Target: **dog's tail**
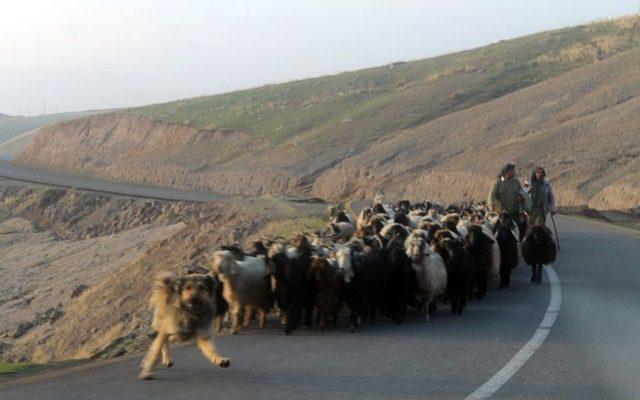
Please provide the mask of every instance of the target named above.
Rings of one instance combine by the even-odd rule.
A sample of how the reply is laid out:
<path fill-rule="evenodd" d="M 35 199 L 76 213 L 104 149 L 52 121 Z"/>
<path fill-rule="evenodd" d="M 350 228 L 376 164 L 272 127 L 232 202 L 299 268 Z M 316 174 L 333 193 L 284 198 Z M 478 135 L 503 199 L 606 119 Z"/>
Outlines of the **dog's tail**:
<path fill-rule="evenodd" d="M 175 290 L 176 283 L 178 278 L 174 273 L 168 272 L 162 272 L 157 274 L 156 278 L 154 282 L 153 291 L 150 301 L 150 307 L 156 309 L 165 305 L 168 303 L 169 299 Z"/>

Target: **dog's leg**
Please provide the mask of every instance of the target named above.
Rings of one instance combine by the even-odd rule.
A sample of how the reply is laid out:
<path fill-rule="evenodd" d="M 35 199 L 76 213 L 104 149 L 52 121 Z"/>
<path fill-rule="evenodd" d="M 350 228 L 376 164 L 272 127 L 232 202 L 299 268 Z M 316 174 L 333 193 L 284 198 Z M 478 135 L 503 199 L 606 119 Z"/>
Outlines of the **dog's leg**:
<path fill-rule="evenodd" d="M 173 360 L 170 356 L 169 351 L 169 344 L 167 339 L 163 344 L 162 347 L 162 363 L 164 367 L 169 368 L 173 366 L 174 364 Z"/>
<path fill-rule="evenodd" d="M 153 379 L 153 373 L 152 371 L 160 355 L 163 346 L 167 339 L 167 335 L 163 333 L 159 332 L 156 336 L 142 362 L 139 378 L 146 380 Z"/>
<path fill-rule="evenodd" d="M 197 344 L 203 354 L 209 361 L 218 366 L 222 368 L 226 368 L 230 366 L 230 358 L 220 357 L 216 350 L 213 342 L 213 338 L 197 337 Z"/>
<path fill-rule="evenodd" d="M 238 331 L 239 317 L 240 311 L 239 307 L 230 310 L 231 317 L 232 321 L 231 326 L 231 333 L 235 335 Z"/>
<path fill-rule="evenodd" d="M 221 316 L 216 316 L 214 319 L 215 333 L 219 334 L 222 331 L 223 319 L 225 317 Z"/>

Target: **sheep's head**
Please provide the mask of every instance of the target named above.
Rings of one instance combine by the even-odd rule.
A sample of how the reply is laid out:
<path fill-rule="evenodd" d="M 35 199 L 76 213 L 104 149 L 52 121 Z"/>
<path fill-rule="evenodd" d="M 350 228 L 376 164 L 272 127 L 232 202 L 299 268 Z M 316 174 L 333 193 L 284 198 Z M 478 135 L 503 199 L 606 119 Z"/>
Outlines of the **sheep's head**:
<path fill-rule="evenodd" d="M 416 229 L 412 234 L 408 236 L 405 242 L 405 250 L 408 257 L 415 263 L 420 263 L 428 253 L 428 248 L 426 240 L 424 235 L 422 231 Z"/>
<path fill-rule="evenodd" d="M 220 250 L 213 253 L 213 259 L 211 263 L 211 269 L 214 274 L 223 276 L 234 275 L 239 272 L 239 267 L 236 259 L 232 252 L 225 250 Z"/>
<path fill-rule="evenodd" d="M 439 241 L 440 247 L 444 249 L 448 254 L 448 258 L 452 258 L 461 257 L 463 253 L 464 247 L 464 242 L 460 239 L 456 239 L 447 237 Z"/>
<path fill-rule="evenodd" d="M 490 237 L 485 234 L 480 226 L 476 225 L 471 225 L 465 240 L 468 248 L 472 251 L 476 253 L 482 249 L 484 245 L 491 245 L 495 242 Z"/>
<path fill-rule="evenodd" d="M 531 239 L 528 239 L 537 245 L 541 245 L 545 243 L 551 235 L 550 231 L 546 227 L 539 225 L 535 225 L 531 227 L 527 236 Z"/>
<path fill-rule="evenodd" d="M 460 221 L 460 215 L 456 213 L 452 213 L 445 215 L 441 220 L 444 226 L 451 230 L 456 230 L 457 225 Z"/>
<path fill-rule="evenodd" d="M 332 205 L 327 208 L 327 213 L 330 218 L 332 218 L 336 216 L 338 211 L 337 207 L 336 207 Z"/>
<path fill-rule="evenodd" d="M 267 254 L 267 272 L 271 275 L 277 278 L 281 277 L 284 273 L 284 268 L 288 261 L 287 251 L 283 244 L 276 242 L 269 247 Z"/>
<path fill-rule="evenodd" d="M 339 270 L 342 272 L 345 283 L 350 283 L 351 279 L 353 278 L 354 274 L 352 267 L 351 258 L 351 253 L 352 249 L 348 245 L 344 245 L 336 244 L 335 249 L 335 256 L 338 266 Z"/>
<path fill-rule="evenodd" d="M 311 266 L 309 270 L 309 277 L 314 280 L 318 282 L 326 283 L 329 279 L 329 275 L 331 270 L 330 264 L 326 258 L 318 256 L 314 256 L 312 259 Z"/>
<path fill-rule="evenodd" d="M 361 212 L 360 214 L 360 218 L 359 219 L 362 223 L 367 224 L 369 223 L 374 214 L 373 209 L 369 207 L 365 207 Z"/>

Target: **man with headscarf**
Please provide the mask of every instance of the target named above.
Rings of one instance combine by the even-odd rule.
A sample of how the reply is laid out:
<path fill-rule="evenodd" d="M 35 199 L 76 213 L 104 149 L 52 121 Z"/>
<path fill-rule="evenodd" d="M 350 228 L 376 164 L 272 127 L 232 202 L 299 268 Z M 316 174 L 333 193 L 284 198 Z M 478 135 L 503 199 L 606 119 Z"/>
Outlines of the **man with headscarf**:
<path fill-rule="evenodd" d="M 546 216 L 548 213 L 555 214 L 555 199 L 553 189 L 550 183 L 545 179 L 546 175 L 546 172 L 543 167 L 537 166 L 533 171 L 529 183 L 530 187 L 529 190 L 531 195 L 532 205 L 532 211 L 530 215 L 530 224 L 542 225 L 546 225 Z"/>
<path fill-rule="evenodd" d="M 529 196 L 515 176 L 515 165 L 508 162 L 501 170 L 499 178 L 491 188 L 488 199 L 488 205 L 491 210 L 495 212 L 507 211 L 518 225 L 520 232 L 520 241 L 524 236 L 527 225 L 527 219 L 525 213 L 531 212 L 531 204 Z"/>

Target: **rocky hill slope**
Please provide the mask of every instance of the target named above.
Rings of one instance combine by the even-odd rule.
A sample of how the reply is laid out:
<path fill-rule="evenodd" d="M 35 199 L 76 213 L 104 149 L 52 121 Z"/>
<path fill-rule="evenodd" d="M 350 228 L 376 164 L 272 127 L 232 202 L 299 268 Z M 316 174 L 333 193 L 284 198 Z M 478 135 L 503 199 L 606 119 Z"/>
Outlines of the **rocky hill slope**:
<path fill-rule="evenodd" d="M 380 190 L 400 197 L 454 200 L 461 196 L 483 198 L 503 163 L 514 161 L 527 176 L 535 164 L 545 165 L 555 186 L 560 203 L 566 205 L 587 205 L 596 209 L 634 209 L 640 207 L 640 75 L 640 50 L 632 50 L 603 61 L 587 66 L 476 107 L 448 115 L 380 142 L 361 154 L 345 160 L 318 178 L 313 187 L 313 194 L 329 198 L 357 195 L 371 195 Z"/>
<path fill-rule="evenodd" d="M 631 17 L 547 32 L 450 55 L 220 95 L 150 106 L 118 114 L 106 114 L 44 127 L 18 161 L 92 174 L 112 179 L 201 188 L 247 195 L 309 193 L 333 200 L 383 191 L 393 196 L 442 200 L 484 196 L 502 162 L 516 160 L 525 174 L 534 163 L 544 163 L 557 187 L 562 205 L 586 204 L 600 209 L 638 207 L 637 170 L 638 60 L 640 41 L 640 16 Z"/>

